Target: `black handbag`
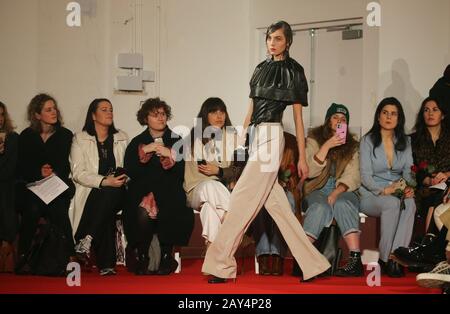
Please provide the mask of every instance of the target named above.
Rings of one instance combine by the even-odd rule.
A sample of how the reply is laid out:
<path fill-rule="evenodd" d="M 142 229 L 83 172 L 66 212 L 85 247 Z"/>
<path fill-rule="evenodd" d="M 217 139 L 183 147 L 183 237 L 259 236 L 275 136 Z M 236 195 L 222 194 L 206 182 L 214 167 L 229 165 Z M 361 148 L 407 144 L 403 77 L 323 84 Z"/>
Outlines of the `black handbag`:
<path fill-rule="evenodd" d="M 56 225 L 49 223 L 39 225 L 31 246 L 29 250 L 16 266 L 16 274 L 28 274 L 48 276 L 64 276 L 66 271 L 67 264 L 69 261 L 69 255 L 67 252 L 67 242 L 68 240 L 62 231 Z"/>
<path fill-rule="evenodd" d="M 327 271 L 333 276 L 339 265 L 342 255 L 342 251 L 339 247 L 339 240 L 341 235 L 338 226 L 333 224 L 328 227 L 323 228 L 323 229 L 317 240 L 314 244 L 319 251 L 325 256 L 331 265 L 331 268 Z"/>

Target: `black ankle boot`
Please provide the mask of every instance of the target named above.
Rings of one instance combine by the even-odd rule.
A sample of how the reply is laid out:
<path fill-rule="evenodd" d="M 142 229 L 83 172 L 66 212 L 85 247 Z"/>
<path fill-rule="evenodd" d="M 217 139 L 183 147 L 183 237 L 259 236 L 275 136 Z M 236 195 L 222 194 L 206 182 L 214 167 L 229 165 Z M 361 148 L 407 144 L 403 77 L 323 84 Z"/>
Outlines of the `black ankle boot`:
<path fill-rule="evenodd" d="M 147 254 L 138 254 L 137 262 L 135 270 L 135 274 L 138 275 L 145 275 L 149 274 L 148 272 L 149 258 Z"/>
<path fill-rule="evenodd" d="M 361 259 L 361 253 L 352 251 L 351 250 L 349 259 L 346 265 L 341 268 L 338 269 L 335 273 L 336 276 L 343 277 L 357 277 L 364 276 L 364 268 Z"/>
<path fill-rule="evenodd" d="M 405 275 L 404 271 L 404 267 L 402 266 L 398 263 L 391 259 L 390 258 L 386 264 L 385 269 L 386 274 L 390 277 L 394 278 L 398 278 L 406 276 Z"/>
<path fill-rule="evenodd" d="M 165 253 L 161 258 L 161 260 L 159 268 L 157 272 L 157 275 L 168 275 L 173 272 L 178 268 L 178 262 L 173 258 L 171 254 Z"/>
<path fill-rule="evenodd" d="M 441 236 L 436 236 L 432 234 L 427 234 L 424 238 L 421 243 L 408 247 L 401 247 L 396 249 L 393 253 L 396 259 L 398 259 L 401 264 L 407 265 L 411 267 L 424 267 L 428 265 L 435 265 L 442 261 L 446 259 L 445 255 L 445 251 L 446 241 L 441 239 Z"/>

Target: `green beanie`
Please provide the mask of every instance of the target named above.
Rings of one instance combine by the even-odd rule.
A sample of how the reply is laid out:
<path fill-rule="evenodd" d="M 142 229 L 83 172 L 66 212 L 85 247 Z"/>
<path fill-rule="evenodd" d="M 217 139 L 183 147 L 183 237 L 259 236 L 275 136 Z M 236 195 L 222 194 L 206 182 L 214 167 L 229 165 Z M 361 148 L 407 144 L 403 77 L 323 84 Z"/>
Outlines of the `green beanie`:
<path fill-rule="evenodd" d="M 337 113 L 341 113 L 341 114 L 345 115 L 347 121 L 347 125 L 349 122 L 349 118 L 350 118 L 348 109 L 342 104 L 340 104 L 332 103 L 330 107 L 328 109 L 326 114 L 325 121 L 331 117 L 333 115 Z"/>

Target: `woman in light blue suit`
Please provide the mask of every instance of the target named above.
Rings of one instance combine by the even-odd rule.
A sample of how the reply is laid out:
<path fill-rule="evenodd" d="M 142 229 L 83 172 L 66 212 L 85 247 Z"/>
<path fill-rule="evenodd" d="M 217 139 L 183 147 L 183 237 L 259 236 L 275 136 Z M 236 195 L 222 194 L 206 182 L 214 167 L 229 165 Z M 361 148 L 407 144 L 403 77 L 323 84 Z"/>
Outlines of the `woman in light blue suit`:
<path fill-rule="evenodd" d="M 414 190 L 408 186 L 405 190 L 404 209 L 401 209 L 401 202 L 399 198 L 393 195 L 398 187 L 398 180 L 404 178 L 407 182 L 412 180 L 411 173 L 411 167 L 413 163 L 410 138 L 404 132 L 405 116 L 401 104 L 396 98 L 385 98 L 379 104 L 376 111 L 372 128 L 363 138 L 360 143 L 361 197 L 361 211 L 367 215 L 381 218 L 381 236 L 379 245 L 380 261 L 389 277 L 404 277 L 404 272 L 401 266 L 390 258 L 390 254 L 398 247 L 409 245 L 412 234 L 416 207 L 414 200 Z"/>

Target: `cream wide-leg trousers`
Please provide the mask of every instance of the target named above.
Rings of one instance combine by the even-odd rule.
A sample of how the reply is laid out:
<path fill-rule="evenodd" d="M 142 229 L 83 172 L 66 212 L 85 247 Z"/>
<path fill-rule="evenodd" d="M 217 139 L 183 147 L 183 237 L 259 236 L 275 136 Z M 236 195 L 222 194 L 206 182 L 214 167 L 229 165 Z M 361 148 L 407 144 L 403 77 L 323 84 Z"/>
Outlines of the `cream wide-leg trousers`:
<path fill-rule="evenodd" d="M 209 242 L 214 242 L 214 241 L 221 226 L 224 215 L 229 210 L 230 193 L 226 187 L 221 182 L 214 180 L 207 180 L 198 184 L 193 190 L 192 195 L 191 207 L 199 211 L 200 213 L 200 218 L 202 225 L 202 236 Z"/>
<path fill-rule="evenodd" d="M 224 278 L 235 278 L 237 270 L 236 262 L 234 255 L 242 239 L 245 232 L 263 205 L 276 223 L 293 255 L 303 272 L 303 276 L 305 280 L 313 277 L 327 270 L 331 266 L 326 258 L 311 244 L 297 219 L 290 209 L 290 205 L 283 189 L 279 184 L 277 178 L 284 145 L 283 129 L 279 123 L 263 123 L 250 129 L 250 143 L 249 160 L 231 195 L 228 214 L 216 238 L 207 251 L 201 272 Z"/>

